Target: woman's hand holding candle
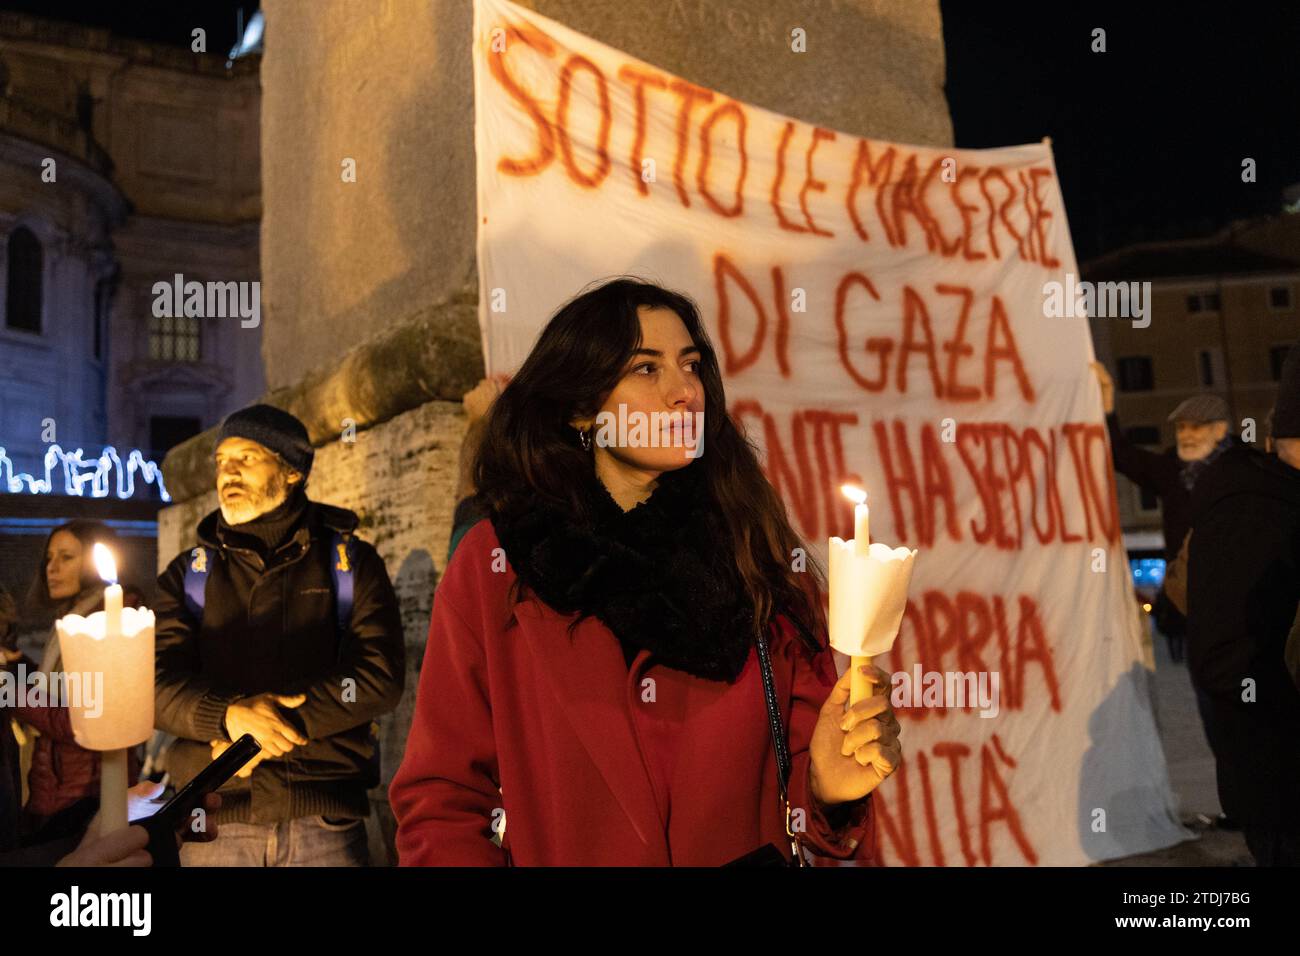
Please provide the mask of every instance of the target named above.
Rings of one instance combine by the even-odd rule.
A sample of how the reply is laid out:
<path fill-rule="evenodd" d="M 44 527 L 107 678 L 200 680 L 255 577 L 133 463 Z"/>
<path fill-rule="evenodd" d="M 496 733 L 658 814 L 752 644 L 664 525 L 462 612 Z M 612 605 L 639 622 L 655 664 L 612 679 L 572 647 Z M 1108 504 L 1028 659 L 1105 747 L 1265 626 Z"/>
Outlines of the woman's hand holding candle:
<path fill-rule="evenodd" d="M 823 705 L 811 747 L 812 753 L 811 786 L 816 799 L 829 804 L 859 799 L 873 790 L 901 764 L 900 728 L 889 702 L 890 675 L 871 664 L 871 657 L 890 651 L 901 623 L 916 551 L 871 543 L 866 491 L 851 485 L 843 485 L 842 492 L 855 503 L 855 539 L 846 542 L 836 536 L 829 540 L 829 626 L 831 647 L 850 657 L 851 664 Z"/>
<path fill-rule="evenodd" d="M 888 675 L 872 665 L 864 665 L 866 677 L 882 690 L 878 695 L 866 697 L 845 709 L 849 700 L 852 671 L 847 671 L 839 680 L 821 708 L 810 746 L 811 767 L 810 783 L 814 798 L 827 805 L 857 800 L 869 794 L 901 764 L 902 754 L 899 739 L 900 727 L 887 696 Z"/>

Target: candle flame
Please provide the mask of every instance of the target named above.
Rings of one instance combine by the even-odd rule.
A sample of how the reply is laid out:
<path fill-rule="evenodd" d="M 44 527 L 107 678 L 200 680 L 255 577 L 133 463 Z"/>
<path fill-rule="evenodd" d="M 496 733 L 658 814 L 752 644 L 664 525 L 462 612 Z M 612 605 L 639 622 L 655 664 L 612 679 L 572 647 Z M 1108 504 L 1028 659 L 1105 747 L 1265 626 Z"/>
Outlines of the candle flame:
<path fill-rule="evenodd" d="M 840 487 L 842 493 L 857 504 L 862 504 L 866 502 L 867 498 L 867 492 L 857 486 L 850 484 L 844 484 Z"/>
<path fill-rule="evenodd" d="M 115 560 L 111 550 L 101 542 L 96 542 L 92 550 L 93 559 L 98 575 L 106 582 L 114 585 L 117 581 L 117 572 Z"/>

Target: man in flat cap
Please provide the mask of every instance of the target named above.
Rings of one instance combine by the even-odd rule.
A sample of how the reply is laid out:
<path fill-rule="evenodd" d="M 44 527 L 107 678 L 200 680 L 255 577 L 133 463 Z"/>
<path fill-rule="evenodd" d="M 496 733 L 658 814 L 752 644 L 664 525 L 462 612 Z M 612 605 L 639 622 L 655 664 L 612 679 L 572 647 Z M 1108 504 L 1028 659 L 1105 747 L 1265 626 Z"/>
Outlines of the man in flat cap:
<path fill-rule="evenodd" d="M 376 718 L 396 708 L 404 686 L 404 644 L 398 604 L 383 561 L 370 545 L 352 536 L 359 519 L 353 512 L 308 500 L 304 488 L 315 455 L 304 425 L 293 415 L 263 404 L 232 413 L 222 424 L 214 458 L 219 509 L 207 515 L 196 529 L 200 546 L 177 555 L 159 579 L 161 596 L 156 606 L 156 724 L 179 738 L 167 756 L 168 773 L 180 788 L 243 733 L 251 733 L 264 749 L 221 789 L 220 836 L 215 842 L 185 844 L 183 865 L 367 865 L 368 790 L 379 784 Z"/>
<path fill-rule="evenodd" d="M 1092 363 L 1100 385 L 1115 470 L 1160 500 L 1167 572 L 1152 612 L 1157 628 L 1165 636 L 1173 661 L 1181 661 L 1187 632 L 1186 590 L 1187 537 L 1192 525 L 1193 493 L 1198 481 L 1216 461 L 1243 454 L 1248 448 L 1230 433 L 1228 404 L 1217 394 L 1200 394 L 1185 399 L 1167 416 L 1175 429 L 1176 446 L 1161 453 L 1141 448 L 1129 442 L 1114 410 L 1114 385 L 1102 363 Z M 1208 698 L 1193 682 L 1198 711 L 1210 750 L 1217 753 L 1221 745 Z M 1237 825 L 1230 812 L 1223 812 L 1213 822 L 1222 829 L 1235 829 Z"/>
<path fill-rule="evenodd" d="M 1300 690 L 1287 669 L 1285 645 L 1300 604 L 1300 346 L 1295 346 L 1286 359 L 1273 416 L 1274 455 L 1252 452 L 1226 459 L 1198 484 L 1193 502 L 1193 524 L 1188 563 L 1188 660 L 1193 683 L 1208 697 L 1220 745 L 1215 750 L 1218 785 L 1224 809 L 1239 822 L 1251 852 L 1259 865 L 1300 865 Z"/>
<path fill-rule="evenodd" d="M 1157 495 L 1160 501 L 1167 564 L 1172 565 L 1177 558 L 1191 525 L 1192 493 L 1197 481 L 1209 466 L 1225 453 L 1234 453 L 1243 446 L 1230 434 L 1228 405 L 1221 396 L 1210 394 L 1195 395 L 1182 401 L 1167 418 L 1174 424 L 1176 443 L 1173 449 L 1157 452 L 1134 446 L 1124 434 L 1115 412 L 1113 383 L 1103 364 L 1092 363 L 1101 388 L 1114 468 L 1147 492 Z M 1170 643 L 1171 656 L 1179 661 L 1186 628 L 1185 618 L 1162 587 L 1154 611 L 1157 626 Z"/>

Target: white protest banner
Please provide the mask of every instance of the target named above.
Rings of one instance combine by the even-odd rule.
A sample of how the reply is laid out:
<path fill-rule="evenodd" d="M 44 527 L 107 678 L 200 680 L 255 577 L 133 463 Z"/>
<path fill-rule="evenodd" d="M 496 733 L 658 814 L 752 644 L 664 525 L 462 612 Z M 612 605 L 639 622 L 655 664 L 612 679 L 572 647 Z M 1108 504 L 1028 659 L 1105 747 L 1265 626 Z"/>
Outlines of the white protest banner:
<path fill-rule="evenodd" d="M 731 413 L 764 450 L 764 469 L 784 498 L 796 527 L 824 565 L 829 536 L 852 537 L 853 512 L 838 485 L 851 480 L 869 491 L 874 539 L 919 549 L 907 612 L 894 651 L 876 662 L 893 672 L 906 760 L 874 797 L 884 860 L 909 865 L 1070 865 L 1152 850 L 1188 835 L 1178 826 L 1141 660 L 1141 626 L 1124 553 L 1087 320 L 1051 307 L 1047 284 L 1078 274 L 1050 149 L 1044 143 L 975 152 L 876 141 L 799 122 L 690 83 L 505 0 L 476 0 L 474 47 L 481 328 L 489 372 L 513 372 L 554 309 L 594 280 L 629 272 L 686 293 L 698 302 L 722 364 Z"/>

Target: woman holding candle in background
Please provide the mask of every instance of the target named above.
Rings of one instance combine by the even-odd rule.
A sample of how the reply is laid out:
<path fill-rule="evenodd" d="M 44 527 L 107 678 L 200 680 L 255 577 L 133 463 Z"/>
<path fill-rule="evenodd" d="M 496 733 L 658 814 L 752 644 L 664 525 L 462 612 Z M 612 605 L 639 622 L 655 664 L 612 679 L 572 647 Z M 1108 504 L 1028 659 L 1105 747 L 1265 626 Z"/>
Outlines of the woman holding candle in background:
<path fill-rule="evenodd" d="M 80 832 L 98 807 L 101 754 L 78 746 L 73 735 L 67 706 L 16 707 L 18 720 L 35 731 L 33 742 L 23 742 L 30 748 L 29 793 L 23 815 L 23 842 L 46 842 Z M 72 614 L 85 616 L 103 608 L 104 583 L 92 562 L 92 548 L 97 542 L 107 545 L 121 558 L 122 551 L 112 530 L 101 522 L 77 519 L 55 528 L 46 540 L 44 568 L 35 576 L 29 594 L 29 616 L 56 619 Z M 29 672 L 38 668 L 47 675 L 61 670 L 59 638 L 52 625 L 43 639 L 40 662 L 26 661 Z M 136 589 L 125 588 L 124 603 L 138 607 L 142 597 Z M 138 777 L 140 761 L 132 750 L 129 773 L 131 783 Z"/>
<path fill-rule="evenodd" d="M 871 862 L 876 845 L 869 794 L 899 763 L 898 726 L 885 695 L 871 696 L 846 713 L 850 674 L 836 680 L 814 562 L 799 568 L 802 545 L 748 442 L 728 415 L 718 364 L 694 304 L 683 296 L 637 280 L 617 279 L 579 296 L 560 309 L 490 410 L 474 481 L 491 514 L 467 533 L 438 586 L 411 734 L 390 791 L 403 865 L 718 865 L 770 844 L 791 856 L 754 637 L 761 633 L 770 650 L 790 764 L 789 823 L 807 850 L 824 857 Z M 670 415 L 659 436 L 605 445 L 597 414 L 617 415 L 621 407 L 637 416 Z M 690 436 L 690 426 L 703 412 L 704 434 Z"/>

